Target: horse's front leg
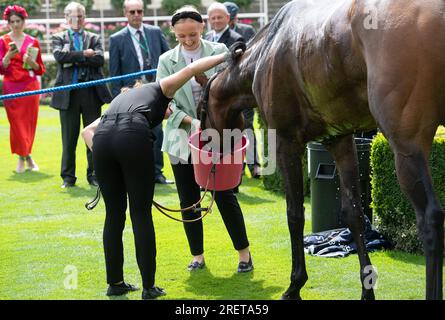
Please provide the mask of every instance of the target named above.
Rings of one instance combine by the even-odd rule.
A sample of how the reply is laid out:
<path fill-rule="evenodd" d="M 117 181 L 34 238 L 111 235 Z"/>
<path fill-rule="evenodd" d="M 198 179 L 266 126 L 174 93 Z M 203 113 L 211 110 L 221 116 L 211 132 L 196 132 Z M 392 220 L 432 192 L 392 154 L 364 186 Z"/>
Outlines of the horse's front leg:
<path fill-rule="evenodd" d="M 354 241 L 357 245 L 357 249 L 360 265 L 360 277 L 362 285 L 362 299 L 367 300 L 374 300 L 373 286 L 375 285 L 377 275 L 372 265 L 365 246 L 365 223 L 363 210 L 361 206 L 360 189 L 358 162 L 357 154 L 352 135 L 339 138 L 324 144 L 334 158 L 340 179 L 342 206 L 342 214 L 345 221 L 352 233 Z"/>
<path fill-rule="evenodd" d="M 277 154 L 278 164 L 284 179 L 286 194 L 287 214 L 288 226 L 290 234 L 292 254 L 292 261 L 291 282 L 289 287 L 282 297 L 282 299 L 301 299 L 300 291 L 306 282 L 308 278 L 306 270 L 303 243 L 303 232 L 305 219 L 304 214 L 304 203 L 303 180 L 301 158 L 305 147 L 298 144 L 295 139 L 289 138 L 285 138 L 277 136 Z"/>

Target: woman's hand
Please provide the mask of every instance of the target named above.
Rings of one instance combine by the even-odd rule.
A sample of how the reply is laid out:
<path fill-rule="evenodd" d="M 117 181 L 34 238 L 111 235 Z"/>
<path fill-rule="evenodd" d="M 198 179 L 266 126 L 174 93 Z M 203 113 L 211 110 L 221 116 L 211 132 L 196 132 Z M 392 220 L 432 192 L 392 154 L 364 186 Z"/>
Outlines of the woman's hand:
<path fill-rule="evenodd" d="M 201 131 L 201 123 L 199 119 L 193 119 L 191 122 L 191 129 L 192 133 L 196 132 Z"/>
<path fill-rule="evenodd" d="M 10 58 L 11 58 L 16 55 L 16 54 L 20 52 L 19 51 L 16 44 L 14 42 L 10 42 L 9 45 L 9 49 L 6 55 Z"/>
<path fill-rule="evenodd" d="M 96 130 L 101 119 L 100 117 L 83 129 L 81 133 L 82 137 L 90 150 L 93 151 L 93 137 Z"/>
<path fill-rule="evenodd" d="M 23 58 L 24 62 L 34 70 L 38 70 L 40 67 L 37 63 L 32 56 L 27 53 L 26 52 L 23 56 Z"/>
<path fill-rule="evenodd" d="M 26 53 L 23 56 L 23 58 L 24 62 L 25 62 L 30 65 L 33 66 L 34 66 L 35 62 L 36 63 L 34 59 L 31 57 L 33 56 L 31 56 Z"/>
<path fill-rule="evenodd" d="M 10 42 L 9 47 L 9 49 L 3 58 L 2 63 L 5 68 L 9 66 L 11 58 L 15 56 L 19 51 L 15 43 L 14 42 Z"/>

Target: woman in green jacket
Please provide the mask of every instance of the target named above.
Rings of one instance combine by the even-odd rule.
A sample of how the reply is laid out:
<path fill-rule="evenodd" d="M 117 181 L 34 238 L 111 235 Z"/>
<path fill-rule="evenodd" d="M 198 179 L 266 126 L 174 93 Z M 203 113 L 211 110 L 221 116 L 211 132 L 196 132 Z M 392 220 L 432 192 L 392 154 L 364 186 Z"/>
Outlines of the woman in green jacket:
<path fill-rule="evenodd" d="M 181 208 L 187 208 L 200 200 L 200 186 L 195 182 L 194 171 L 188 146 L 188 136 L 201 125 L 197 117 L 197 107 L 205 79 L 211 77 L 215 72 L 214 68 L 207 71 L 202 75 L 189 81 L 180 89 L 176 93 L 171 103 L 172 114 L 168 118 L 165 128 L 162 151 L 168 152 L 176 182 Z M 192 62 L 202 57 L 216 55 L 228 51 L 224 44 L 210 42 L 201 38 L 204 28 L 203 20 L 196 8 L 188 5 L 177 10 L 172 17 L 172 28 L 179 43 L 175 48 L 163 54 L 160 58 L 157 73 L 157 81 L 180 70 Z M 253 270 L 253 266 L 243 215 L 235 194 L 232 190 L 215 192 L 215 201 L 231 238 L 234 248 L 239 252 L 238 272 L 248 272 Z M 190 272 L 204 267 L 203 225 L 201 220 L 191 223 L 183 223 L 193 259 L 187 267 Z M 200 213 L 190 210 L 182 213 L 183 218 L 188 220 L 200 217 Z"/>

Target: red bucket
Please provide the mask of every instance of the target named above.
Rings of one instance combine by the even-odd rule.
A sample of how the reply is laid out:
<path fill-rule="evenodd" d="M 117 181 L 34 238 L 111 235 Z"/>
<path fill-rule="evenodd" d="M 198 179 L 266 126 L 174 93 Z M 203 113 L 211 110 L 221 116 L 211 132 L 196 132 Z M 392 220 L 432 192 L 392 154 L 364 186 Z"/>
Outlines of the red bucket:
<path fill-rule="evenodd" d="M 195 180 L 197 184 L 204 188 L 208 185 L 208 190 L 223 191 L 232 189 L 239 185 L 243 168 L 243 161 L 246 153 L 246 149 L 249 143 L 246 135 L 243 135 L 241 140 L 235 144 L 233 152 L 222 155 L 222 153 L 203 150 L 203 148 L 206 143 L 205 141 L 201 141 L 201 130 L 192 135 L 189 139 L 189 145 L 191 149 L 192 162 L 194 167 Z M 214 163 L 216 163 L 215 168 L 215 173 L 210 173 Z"/>

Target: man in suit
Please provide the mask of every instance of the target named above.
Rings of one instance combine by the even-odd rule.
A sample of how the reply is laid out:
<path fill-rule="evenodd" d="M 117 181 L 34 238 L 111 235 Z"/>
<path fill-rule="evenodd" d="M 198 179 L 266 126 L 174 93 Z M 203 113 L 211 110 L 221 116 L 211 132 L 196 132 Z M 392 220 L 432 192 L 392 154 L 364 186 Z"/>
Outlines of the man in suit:
<path fill-rule="evenodd" d="M 246 42 L 247 42 L 254 36 L 256 32 L 255 28 L 250 25 L 241 23 L 238 22 L 238 16 L 239 8 L 237 4 L 233 2 L 224 2 L 223 4 L 225 5 L 230 15 L 230 19 L 229 24 L 230 28 L 236 32 L 242 35 Z"/>
<path fill-rule="evenodd" d="M 128 21 L 127 27 L 114 34 L 110 38 L 109 46 L 110 60 L 110 77 L 118 76 L 150 69 L 156 69 L 158 64 L 159 56 L 170 49 L 159 27 L 143 24 L 144 5 L 142 0 L 125 0 L 123 7 L 123 11 Z M 163 140 L 162 124 L 161 124 L 152 129 L 157 141 L 154 143 L 155 169 L 155 182 L 161 184 L 169 184 L 173 182 L 166 179 L 162 172 L 164 164 L 161 148 Z M 122 87 L 133 86 L 136 80 L 134 78 L 121 81 L 114 81 L 112 84 L 112 91 L 113 97 L 119 94 Z M 140 80 L 144 82 L 151 82 L 155 80 L 155 75 L 149 75 Z"/>
<path fill-rule="evenodd" d="M 71 2 L 64 9 L 65 16 L 69 29 L 52 36 L 52 51 L 58 66 L 55 86 L 59 86 L 88 81 L 102 79 L 103 77 L 102 67 L 104 63 L 104 54 L 102 44 L 99 36 L 83 29 L 85 18 L 85 7 L 78 2 Z M 80 127 L 81 116 L 84 128 L 101 116 L 101 105 L 111 101 L 111 94 L 105 85 L 86 88 L 55 92 L 52 97 L 51 106 L 59 110 L 61 126 L 63 148 L 61 166 L 61 176 L 63 180 L 62 189 L 74 186 L 77 179 L 75 174 L 76 162 L 76 150 Z M 93 186 L 98 186 L 94 173 L 91 151 L 87 147 L 87 158 L 88 162 L 87 173 L 88 183 Z"/>
<path fill-rule="evenodd" d="M 210 24 L 212 30 L 206 33 L 204 38 L 209 41 L 223 43 L 229 48 L 232 44 L 238 41 L 245 42 L 244 38 L 238 33 L 233 30 L 229 27 L 230 16 L 228 10 L 223 4 L 218 2 L 213 2 L 208 8 L 207 12 L 208 16 L 208 20 Z"/>

